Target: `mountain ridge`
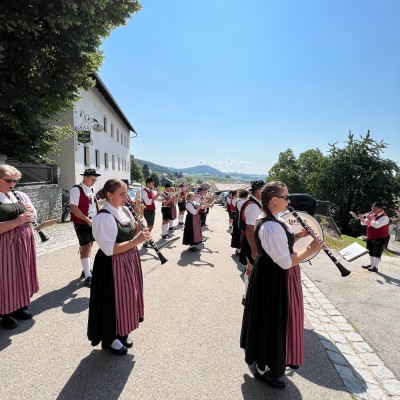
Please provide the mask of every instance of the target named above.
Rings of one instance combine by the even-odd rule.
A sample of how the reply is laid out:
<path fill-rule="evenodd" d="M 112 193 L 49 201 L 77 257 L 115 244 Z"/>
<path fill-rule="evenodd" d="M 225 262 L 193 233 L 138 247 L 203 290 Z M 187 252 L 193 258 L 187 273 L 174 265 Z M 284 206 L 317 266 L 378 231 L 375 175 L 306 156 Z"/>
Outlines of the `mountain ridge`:
<path fill-rule="evenodd" d="M 209 175 L 213 177 L 223 176 L 224 177 L 229 176 L 243 179 L 247 180 L 256 179 L 265 179 L 265 175 L 259 174 L 250 174 L 234 172 L 223 172 L 215 168 L 208 165 L 203 164 L 192 167 L 184 168 L 179 168 L 162 166 L 149 161 L 139 159 L 135 159 L 141 168 L 145 163 L 149 167 L 152 172 L 161 173 L 171 173 L 180 172 L 184 174 L 195 175 Z"/>

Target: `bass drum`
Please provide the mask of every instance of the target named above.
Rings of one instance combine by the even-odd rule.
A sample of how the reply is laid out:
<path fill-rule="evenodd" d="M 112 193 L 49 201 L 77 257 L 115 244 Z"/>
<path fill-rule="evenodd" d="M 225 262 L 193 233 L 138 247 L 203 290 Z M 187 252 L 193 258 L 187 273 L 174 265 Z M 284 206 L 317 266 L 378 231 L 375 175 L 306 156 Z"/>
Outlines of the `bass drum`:
<path fill-rule="evenodd" d="M 312 216 L 304 212 L 296 211 L 296 212 L 301 219 L 323 240 L 324 236 L 322 228 L 318 221 Z M 282 219 L 288 224 L 289 224 L 294 232 L 295 233 L 299 232 L 303 227 L 293 215 L 292 213 L 288 212 L 286 214 L 282 215 Z M 297 253 L 303 250 L 313 241 L 313 237 L 310 235 L 299 239 L 295 242 L 294 246 L 293 251 Z M 308 256 L 303 262 L 311 260 L 314 257 L 320 252 L 318 251 Z"/>

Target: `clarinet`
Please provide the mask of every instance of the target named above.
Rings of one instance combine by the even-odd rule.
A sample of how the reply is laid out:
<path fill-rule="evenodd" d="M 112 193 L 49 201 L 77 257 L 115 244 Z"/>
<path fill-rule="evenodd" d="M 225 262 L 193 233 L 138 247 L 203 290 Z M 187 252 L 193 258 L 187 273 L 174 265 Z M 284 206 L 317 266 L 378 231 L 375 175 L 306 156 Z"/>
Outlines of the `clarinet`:
<path fill-rule="evenodd" d="M 343 266 L 331 252 L 327 249 L 323 249 L 324 251 L 328 256 L 334 263 L 339 270 L 340 272 L 342 277 L 344 277 L 348 276 L 351 272 Z M 301 218 L 297 213 L 292 207 L 288 206 L 288 209 L 296 219 L 306 230 L 310 235 L 312 237 L 315 239 L 317 235 L 315 233 L 309 225 L 303 220 Z"/>
<path fill-rule="evenodd" d="M 34 218 L 31 222 L 40 237 L 42 242 L 48 241 L 49 239 L 41 229 L 40 229 L 38 224 L 36 220 Z M 25 211 L 27 211 L 25 206 L 20 195 L 15 191 L 12 191 L 13 194 L 19 203 L 21 204 Z"/>
<path fill-rule="evenodd" d="M 143 229 L 141 230 L 145 229 L 145 227 L 137 215 L 132 206 L 131 201 L 128 196 L 128 198 L 125 203 L 134 218 L 136 223 Z M 158 256 L 161 263 L 161 265 L 165 264 L 168 260 L 164 257 L 160 250 L 157 246 L 153 240 L 146 242 L 154 249 Z"/>

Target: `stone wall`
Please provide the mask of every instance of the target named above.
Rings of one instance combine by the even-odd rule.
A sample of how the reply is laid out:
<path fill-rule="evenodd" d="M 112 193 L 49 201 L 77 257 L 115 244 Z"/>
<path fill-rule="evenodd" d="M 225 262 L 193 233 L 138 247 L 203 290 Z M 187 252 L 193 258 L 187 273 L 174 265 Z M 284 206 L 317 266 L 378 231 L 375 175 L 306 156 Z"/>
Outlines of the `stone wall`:
<path fill-rule="evenodd" d="M 60 219 L 62 211 L 62 190 L 59 184 L 45 184 L 41 185 L 23 186 L 15 189 L 22 191 L 28 195 L 37 211 L 38 215 L 37 221 L 40 223 L 52 219 Z"/>

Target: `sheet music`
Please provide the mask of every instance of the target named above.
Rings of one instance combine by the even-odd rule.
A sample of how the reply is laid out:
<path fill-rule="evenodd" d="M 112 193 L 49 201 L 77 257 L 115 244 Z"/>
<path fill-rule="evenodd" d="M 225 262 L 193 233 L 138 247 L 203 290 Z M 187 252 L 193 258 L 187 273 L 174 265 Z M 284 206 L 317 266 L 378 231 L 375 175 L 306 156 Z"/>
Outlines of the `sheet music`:
<path fill-rule="evenodd" d="M 363 255 L 368 253 L 368 250 L 356 242 L 355 242 L 350 245 L 346 247 L 339 251 L 339 253 L 345 260 L 350 262 L 359 257 Z"/>

